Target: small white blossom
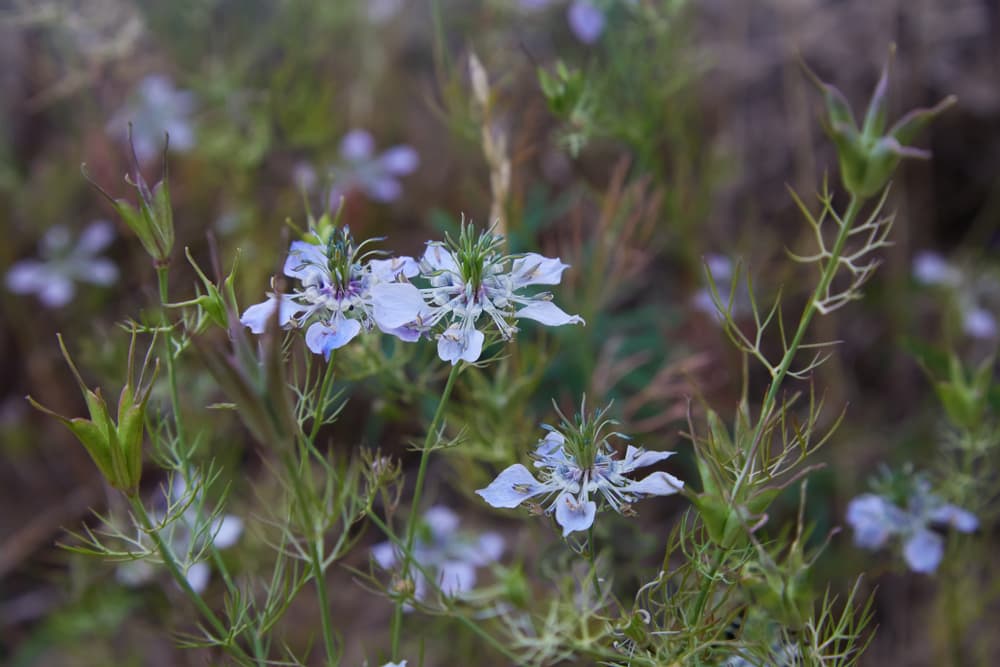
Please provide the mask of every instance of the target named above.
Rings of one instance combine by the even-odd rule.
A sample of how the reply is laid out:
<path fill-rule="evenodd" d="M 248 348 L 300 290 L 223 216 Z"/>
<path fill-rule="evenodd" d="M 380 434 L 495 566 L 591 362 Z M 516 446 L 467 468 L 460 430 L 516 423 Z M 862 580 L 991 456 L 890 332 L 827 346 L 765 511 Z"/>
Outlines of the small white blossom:
<path fill-rule="evenodd" d="M 21 294 L 35 293 L 45 306 L 55 308 L 67 305 L 73 298 L 76 292 L 75 282 L 87 282 L 102 286 L 112 285 L 118 278 L 119 272 L 114 263 L 98 255 L 115 239 L 114 227 L 108 221 L 97 221 L 88 226 L 83 232 L 75 245 L 71 241 L 70 231 L 64 226 L 54 226 L 45 233 L 40 246 L 41 259 L 27 259 L 15 263 L 6 274 L 6 286 L 13 292 Z"/>

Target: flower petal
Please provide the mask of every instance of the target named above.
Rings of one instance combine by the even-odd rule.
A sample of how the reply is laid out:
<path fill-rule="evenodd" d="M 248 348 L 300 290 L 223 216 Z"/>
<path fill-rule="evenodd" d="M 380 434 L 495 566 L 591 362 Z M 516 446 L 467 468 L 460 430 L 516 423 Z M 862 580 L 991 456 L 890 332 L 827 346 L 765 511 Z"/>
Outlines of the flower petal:
<path fill-rule="evenodd" d="M 942 538 L 931 530 L 925 529 L 919 529 L 905 542 L 903 552 L 904 558 L 913 571 L 923 573 L 931 573 L 936 570 L 942 558 L 944 549 Z"/>
<path fill-rule="evenodd" d="M 485 337 L 483 333 L 475 329 L 469 330 L 463 329 L 460 324 L 453 324 L 438 336 L 438 353 L 441 360 L 451 362 L 454 366 L 460 359 L 471 363 L 477 361 L 481 355 Z"/>
<path fill-rule="evenodd" d="M 586 44 L 592 44 L 598 40 L 605 28 L 605 17 L 602 11 L 587 0 L 575 0 L 568 9 L 567 17 L 572 31 L 576 37 Z"/>
<path fill-rule="evenodd" d="M 519 319 L 531 319 L 548 326 L 560 326 L 568 324 L 583 324 L 584 320 L 576 314 L 572 316 L 566 313 L 552 302 L 545 300 L 540 300 L 530 303 L 517 311 L 516 316 Z"/>
<path fill-rule="evenodd" d="M 654 472 L 641 480 L 628 483 L 621 488 L 627 493 L 638 495 L 658 495 L 662 496 L 676 493 L 683 489 L 684 483 L 675 477 L 664 472 Z"/>
<path fill-rule="evenodd" d="M 323 355 L 328 360 L 332 350 L 342 347 L 352 340 L 361 331 L 361 324 L 357 320 L 345 318 L 338 313 L 336 317 L 328 323 L 320 322 L 313 323 L 306 332 L 306 345 L 312 352 Z"/>
<path fill-rule="evenodd" d="M 392 330 L 415 322 L 420 316 L 426 305 L 420 292 L 415 286 L 409 283 L 378 283 L 371 288 L 371 294 L 373 305 L 373 318 L 380 329 L 388 333 Z"/>
<path fill-rule="evenodd" d="M 371 134 L 365 130 L 360 129 L 356 129 L 347 133 L 342 139 L 340 145 L 340 156 L 346 160 L 353 162 L 358 162 L 366 160 L 370 158 L 374 151 L 374 140 Z"/>
<path fill-rule="evenodd" d="M 232 515 L 225 515 L 214 519 L 212 526 L 212 538 L 214 546 L 220 549 L 225 549 L 236 543 L 243 531 L 244 524 L 242 518 Z"/>
<path fill-rule="evenodd" d="M 292 242 L 283 269 L 284 275 L 305 281 L 308 277 L 313 276 L 318 272 L 322 273 L 328 261 L 323 248 L 305 241 L 298 240 Z"/>
<path fill-rule="evenodd" d="M 87 256 L 92 256 L 104 249 L 112 242 L 115 236 L 115 228 L 110 222 L 102 220 L 98 220 L 89 225 L 81 234 L 76 248 L 76 252 Z"/>
<path fill-rule="evenodd" d="M 47 307 L 60 307 L 64 306 L 71 301 L 75 293 L 75 287 L 72 281 L 61 275 L 52 275 L 47 282 L 38 293 L 40 299 Z"/>
<path fill-rule="evenodd" d="M 438 505 L 430 508 L 423 515 L 422 519 L 430 531 L 432 536 L 436 539 L 442 540 L 455 532 L 459 523 L 459 519 L 458 515 L 447 507 Z"/>
<path fill-rule="evenodd" d="M 374 545 L 371 550 L 372 556 L 381 568 L 385 570 L 391 569 L 397 563 L 397 551 L 394 545 L 390 541 L 386 541 Z"/>
<path fill-rule="evenodd" d="M 16 293 L 23 294 L 38 292 L 44 288 L 53 272 L 47 264 L 34 260 L 29 259 L 15 263 L 8 271 L 6 275 L 6 284 L 9 290 Z"/>
<path fill-rule="evenodd" d="M 536 253 L 529 253 L 522 257 L 517 259 L 513 262 L 511 273 L 514 289 L 533 284 L 556 285 L 561 281 L 561 274 L 569 265 L 562 263 L 559 258 L 548 258 Z"/>
<path fill-rule="evenodd" d="M 555 505 L 555 515 L 557 523 L 563 527 L 563 537 L 573 532 L 588 530 L 592 526 L 596 515 L 596 502 L 590 501 L 579 502 L 577 498 L 570 493 L 563 493 L 557 499 Z"/>
<path fill-rule="evenodd" d="M 648 451 L 644 449 L 628 445 L 625 458 L 622 462 L 621 471 L 623 473 L 630 472 L 638 468 L 648 466 L 673 456 L 675 452 L 663 451 Z"/>
<path fill-rule="evenodd" d="M 442 593 L 448 596 L 454 596 L 470 590 L 474 587 L 476 580 L 475 565 L 460 561 L 445 561 L 439 565 L 437 580 Z"/>
<path fill-rule="evenodd" d="M 119 272 L 117 267 L 111 260 L 101 258 L 99 259 L 87 261 L 76 266 L 74 272 L 76 276 L 80 280 L 102 286 L 108 286 L 116 282 L 119 276 Z"/>
<path fill-rule="evenodd" d="M 261 334 L 266 330 L 267 322 L 273 316 L 275 305 L 279 304 L 279 326 L 285 327 L 295 317 L 301 313 L 312 310 L 310 308 L 294 301 L 291 295 L 282 295 L 278 296 L 272 294 L 267 301 L 249 307 L 243 314 L 240 320 L 241 324 L 250 328 L 252 333 Z"/>
<path fill-rule="evenodd" d="M 374 200 L 383 203 L 388 203 L 394 201 L 400 197 L 402 193 L 402 185 L 394 176 L 387 174 L 366 178 L 361 182 L 367 195 Z"/>
<path fill-rule="evenodd" d="M 433 271 L 447 271 L 459 273 L 458 265 L 453 255 L 446 247 L 439 243 L 433 242 L 428 244 L 422 259 L 422 261 L 429 265 Z"/>
<path fill-rule="evenodd" d="M 400 175 L 404 175 L 412 173 L 419 166 L 419 155 L 412 147 L 405 145 L 401 145 L 389 149 L 380 156 L 379 161 L 384 169 L 391 174 Z"/>
<path fill-rule="evenodd" d="M 551 488 L 539 482 L 523 464 L 513 464 L 504 470 L 485 488 L 476 491 L 487 503 L 496 508 L 516 508 L 524 501 L 540 494 L 548 492 Z"/>
<path fill-rule="evenodd" d="M 401 276 L 408 278 L 413 277 L 419 274 L 419 265 L 416 260 L 411 257 L 404 256 L 387 259 L 374 259 L 369 261 L 368 265 L 371 273 L 377 280 L 385 282 L 394 282 Z"/>
<path fill-rule="evenodd" d="M 870 549 L 878 549 L 884 546 L 891 534 L 897 532 L 898 528 L 890 519 L 890 511 L 891 503 L 880 496 L 873 494 L 864 494 L 851 500 L 848 505 L 845 518 L 854 530 L 854 543 L 860 547 Z"/>
<path fill-rule="evenodd" d="M 199 562 L 191 565 L 186 572 L 185 577 L 188 583 L 195 592 L 200 593 L 204 591 L 207 586 L 210 576 L 211 571 L 209 565 L 203 562 Z"/>
<path fill-rule="evenodd" d="M 937 508 L 930 513 L 929 520 L 933 522 L 946 524 L 959 531 L 967 533 L 975 531 L 978 527 L 979 523 L 978 518 L 972 513 L 954 505 L 948 504 Z"/>

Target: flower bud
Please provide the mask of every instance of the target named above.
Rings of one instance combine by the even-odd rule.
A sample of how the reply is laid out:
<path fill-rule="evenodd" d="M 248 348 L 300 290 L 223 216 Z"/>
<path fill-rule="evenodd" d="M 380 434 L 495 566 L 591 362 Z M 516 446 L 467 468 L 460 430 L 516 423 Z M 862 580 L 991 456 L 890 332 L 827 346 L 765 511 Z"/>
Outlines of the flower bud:
<path fill-rule="evenodd" d="M 841 176 L 845 188 L 855 196 L 861 198 L 871 197 L 883 189 L 903 158 L 927 159 L 929 152 L 908 145 L 931 120 L 955 102 L 955 96 L 949 96 L 932 108 L 912 110 L 887 131 L 887 94 L 892 52 L 889 60 L 886 64 L 867 109 L 862 127 L 858 127 L 853 114 L 845 97 L 837 88 L 822 81 L 806 67 L 807 73 L 823 94 L 826 112 L 823 122 L 826 130 L 836 147 Z"/>
<path fill-rule="evenodd" d="M 112 486 L 130 495 L 137 493 L 142 470 L 142 446 L 146 407 L 153 382 L 158 372 L 158 365 L 154 368 L 153 377 L 145 388 L 141 388 L 143 371 L 133 386 L 134 366 L 135 334 L 133 330 L 128 359 L 128 378 L 119 396 L 116 424 L 109 413 L 107 405 L 99 389 L 92 390 L 87 387 L 68 353 L 60 334 L 58 338 L 61 350 L 84 396 L 91 419 L 64 417 L 41 405 L 31 397 L 26 397 L 32 406 L 58 419 L 69 428 L 86 449 L 104 476 Z"/>
<path fill-rule="evenodd" d="M 139 195 L 138 208 L 125 199 L 115 199 L 91 180 L 91 182 L 109 201 L 129 228 L 137 235 L 144 248 L 153 259 L 156 266 L 164 266 L 169 264 L 174 241 L 174 228 L 169 190 L 166 157 L 167 145 L 164 146 L 162 179 L 150 189 L 142 174 L 132 140 L 132 128 L 129 124 L 130 161 L 131 173 L 126 175 L 125 181 L 136 189 Z M 89 177 L 84 169 L 84 177 Z"/>

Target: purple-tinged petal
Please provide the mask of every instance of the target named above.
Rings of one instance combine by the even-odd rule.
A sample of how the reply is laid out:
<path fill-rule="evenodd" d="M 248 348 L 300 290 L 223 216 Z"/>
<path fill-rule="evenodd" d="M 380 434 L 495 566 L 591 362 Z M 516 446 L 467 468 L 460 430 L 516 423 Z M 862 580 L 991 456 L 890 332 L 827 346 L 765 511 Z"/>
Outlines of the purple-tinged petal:
<path fill-rule="evenodd" d="M 361 325 L 357 320 L 344 318 L 338 315 L 328 323 L 320 322 L 313 323 L 308 329 L 305 336 L 307 347 L 316 354 L 322 354 L 327 360 L 333 350 L 344 346 L 360 333 Z"/>
<path fill-rule="evenodd" d="M 209 565 L 203 562 L 199 562 L 191 565 L 185 574 L 185 578 L 190 586 L 195 592 L 200 593 L 204 591 L 207 586 L 210 576 L 211 571 Z"/>
<path fill-rule="evenodd" d="M 854 530 L 854 542 L 857 546 L 868 549 L 878 549 L 884 546 L 891 534 L 897 532 L 899 527 L 890 517 L 900 511 L 879 495 L 872 494 L 864 494 L 851 500 L 848 505 L 845 518 Z"/>
<path fill-rule="evenodd" d="M 373 318 L 381 330 L 388 332 L 415 322 L 427 307 L 420 292 L 415 286 L 409 283 L 378 283 L 371 288 L 371 294 L 373 306 Z"/>
<path fill-rule="evenodd" d="M 326 266 L 328 261 L 323 248 L 305 241 L 298 240 L 292 242 L 283 269 L 284 275 L 304 280 L 317 271 L 321 271 Z"/>
<path fill-rule="evenodd" d="M 602 11 L 586 0 L 575 0 L 569 7 L 567 16 L 572 31 L 583 43 L 592 44 L 598 40 L 605 28 L 605 17 Z"/>
<path fill-rule="evenodd" d="M 479 566 L 483 566 L 499 560 L 503 553 L 505 548 L 505 540 L 500 534 L 493 532 L 488 532 L 480 535 L 474 552 L 470 553 L 468 560 L 473 564 Z"/>
<path fill-rule="evenodd" d="M 372 556 L 381 568 L 388 570 L 395 566 L 397 559 L 397 551 L 394 545 L 390 541 L 386 541 L 374 545 L 371 550 Z"/>
<path fill-rule="evenodd" d="M 588 530 L 593 524 L 596 514 L 596 502 L 588 500 L 581 503 L 576 497 L 569 493 L 563 493 L 557 499 L 555 505 L 555 515 L 557 523 L 563 528 L 563 537 L 567 536 L 573 532 Z"/>
<path fill-rule="evenodd" d="M 458 266 L 452 253 L 440 243 L 429 243 L 425 251 L 422 261 L 426 263 L 431 267 L 433 271 L 447 271 L 459 273 Z"/>
<path fill-rule="evenodd" d="M 50 279 L 52 272 L 46 264 L 38 261 L 29 259 L 15 263 L 8 271 L 6 275 L 6 285 L 10 291 L 20 294 L 34 293 L 42 290 Z"/>
<path fill-rule="evenodd" d="M 548 457 L 554 453 L 565 445 L 565 436 L 561 433 L 557 431 L 549 431 L 539 443 L 536 449 L 536 455 L 543 457 Z"/>
<path fill-rule="evenodd" d="M 628 445 L 625 458 L 622 463 L 621 472 L 623 473 L 630 472 L 638 468 L 648 466 L 673 456 L 675 452 L 663 451 L 648 451 L 644 449 Z"/>
<path fill-rule="evenodd" d="M 112 242 L 115 237 L 115 228 L 109 221 L 100 220 L 92 223 L 83 231 L 79 239 L 76 250 L 79 253 L 92 256 L 103 250 Z"/>
<path fill-rule="evenodd" d="M 48 229 L 41 239 L 40 245 L 42 254 L 49 257 L 61 256 L 70 250 L 71 233 L 67 227 L 63 225 L 54 225 Z"/>
<path fill-rule="evenodd" d="M 225 515 L 215 519 L 212 523 L 212 538 L 214 546 L 220 549 L 225 549 L 236 543 L 243 531 L 243 520 L 239 517 L 232 515 Z"/>
<path fill-rule="evenodd" d="M 402 185 L 394 176 L 386 174 L 368 178 L 362 181 L 363 186 L 366 193 L 371 199 L 381 203 L 389 203 L 398 199 L 402 193 Z"/>
<path fill-rule="evenodd" d="M 481 355 L 485 337 L 483 333 L 475 329 L 470 330 L 464 329 L 459 323 L 451 326 L 439 335 L 437 348 L 440 360 L 451 362 L 453 366 L 460 360 L 464 360 L 470 363 L 477 361 Z"/>
<path fill-rule="evenodd" d="M 353 162 L 360 162 L 371 158 L 374 151 L 374 140 L 371 134 L 364 130 L 356 129 L 349 132 L 342 138 L 340 146 L 340 155 L 346 160 Z"/>
<path fill-rule="evenodd" d="M 401 145 L 389 149 L 382 154 L 379 159 L 382 166 L 388 173 L 396 175 L 406 175 L 412 173 L 419 165 L 419 156 L 416 150 L 409 146 Z"/>
<path fill-rule="evenodd" d="M 110 260 L 101 258 L 101 259 L 90 260 L 75 267 L 74 274 L 79 280 L 102 286 L 109 286 L 115 283 L 120 275 L 117 266 Z"/>
<path fill-rule="evenodd" d="M 951 504 L 947 504 L 939 507 L 929 513 L 929 520 L 936 523 L 946 524 L 956 530 L 967 533 L 977 530 L 979 523 L 978 519 L 973 513 Z"/>
<path fill-rule="evenodd" d="M 519 506 L 523 501 L 551 490 L 550 488 L 540 483 L 523 464 L 513 464 L 500 473 L 487 487 L 476 491 L 487 503 L 496 508 L 514 508 Z"/>
<path fill-rule="evenodd" d="M 385 282 L 395 282 L 400 275 L 407 278 L 413 277 L 419 274 L 419 265 L 416 260 L 411 257 L 404 256 L 387 259 L 372 259 L 368 263 L 371 273 L 377 280 Z"/>
<path fill-rule="evenodd" d="M 904 558 L 913 571 L 921 573 L 931 573 L 936 570 L 942 558 L 944 549 L 942 538 L 931 530 L 921 528 L 906 540 L 903 552 Z"/>
<path fill-rule="evenodd" d="M 548 326 L 560 326 L 568 324 L 583 324 L 584 320 L 577 315 L 569 315 L 550 301 L 535 301 L 521 308 L 516 314 L 517 319 L 529 319 L 537 321 Z"/>
<path fill-rule="evenodd" d="M 548 258 L 536 253 L 530 253 L 513 261 L 511 273 L 514 289 L 533 284 L 554 285 L 559 284 L 563 271 L 570 266 L 564 263 L 558 258 Z"/>
<path fill-rule="evenodd" d="M 448 508 L 443 506 L 433 506 L 423 514 L 422 521 L 426 524 L 432 535 L 435 539 L 442 540 L 453 534 L 456 530 L 459 523 L 459 519 L 458 515 Z"/>
<path fill-rule="evenodd" d="M 475 565 L 460 561 L 445 561 L 438 567 L 437 581 L 442 593 L 448 596 L 454 596 L 472 589 L 476 583 Z"/>
<path fill-rule="evenodd" d="M 663 496 L 677 493 L 683 489 L 684 483 L 675 477 L 664 472 L 654 472 L 641 480 L 628 483 L 620 488 L 627 493 L 641 496 L 656 495 Z"/>
<path fill-rule="evenodd" d="M 917 282 L 926 285 L 946 286 L 954 288 L 961 284 L 962 276 L 961 271 L 946 260 L 940 254 L 929 251 L 921 251 L 914 256 L 912 266 L 912 275 Z"/>
<path fill-rule="evenodd" d="M 294 301 L 291 295 L 271 295 L 267 301 L 249 307 L 242 315 L 240 321 L 243 325 L 249 327 L 252 333 L 261 334 L 266 330 L 267 323 L 273 315 L 275 307 L 279 304 L 279 326 L 284 327 L 295 317 L 299 314 L 310 310 L 310 308 Z"/>
<path fill-rule="evenodd" d="M 55 308 L 64 306 L 71 301 L 75 293 L 75 286 L 71 281 L 60 275 L 52 275 L 38 293 L 39 298 L 46 306 Z"/>
<path fill-rule="evenodd" d="M 997 336 L 997 323 L 996 319 L 990 311 L 980 307 L 968 309 L 964 314 L 963 319 L 963 330 L 969 336 L 980 339 L 990 339 Z"/>

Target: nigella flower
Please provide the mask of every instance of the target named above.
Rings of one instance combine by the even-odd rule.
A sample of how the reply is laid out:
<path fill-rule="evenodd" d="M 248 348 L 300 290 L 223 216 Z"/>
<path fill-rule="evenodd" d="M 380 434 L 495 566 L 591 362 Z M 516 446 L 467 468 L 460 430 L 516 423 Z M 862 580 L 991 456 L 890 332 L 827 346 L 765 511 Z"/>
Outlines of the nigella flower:
<path fill-rule="evenodd" d="M 382 284 L 373 288 L 374 316 L 384 330 L 395 330 L 402 339 L 413 340 L 437 327 L 438 354 L 441 359 L 455 364 L 460 360 L 475 362 L 481 355 L 486 335 L 475 326 L 481 315 L 486 314 L 504 340 L 510 340 L 517 331 L 516 319 L 531 319 L 551 327 L 584 322 L 578 315 L 569 315 L 553 303 L 550 293 L 527 295 L 521 290 L 532 285 L 555 285 L 560 282 L 562 273 L 568 267 L 557 258 L 548 258 L 535 253 L 513 256 L 501 255 L 502 237 L 487 231 L 477 235 L 472 226 L 463 224 L 458 242 L 430 242 L 420 262 L 421 274 L 431 285 L 421 290 L 409 283 Z"/>
<path fill-rule="evenodd" d="M 205 525 L 205 519 L 202 515 L 202 499 L 197 490 L 189 492 L 187 482 L 178 474 L 173 480 L 170 491 L 170 505 L 188 505 L 180 516 L 166 524 L 161 534 L 173 553 L 185 568 L 185 577 L 193 590 L 200 593 L 205 589 L 210 578 L 211 569 L 208 563 L 203 561 L 191 562 L 192 558 L 207 549 L 206 539 L 217 549 L 227 549 L 237 542 L 243 531 L 243 522 L 241 518 L 229 514 L 215 517 Z M 147 560 L 135 560 L 123 563 L 117 567 L 116 578 L 123 584 L 134 587 L 150 581 L 156 573 L 154 566 Z M 151 512 L 151 518 L 155 525 L 163 523 L 165 516 L 163 512 Z M 139 543 L 146 543 L 150 540 L 145 533 L 140 533 Z"/>
<path fill-rule="evenodd" d="M 41 260 L 27 259 L 15 263 L 6 274 L 6 284 L 11 291 L 22 294 L 35 293 L 46 307 L 63 307 L 72 300 L 76 291 L 75 282 L 80 281 L 105 286 L 113 284 L 118 278 L 118 269 L 110 260 L 97 256 L 115 239 L 114 227 L 108 221 L 96 221 L 87 227 L 80 236 L 76 244 L 72 244 L 69 230 L 63 226 L 54 226 L 48 230 L 42 239 L 40 247 Z"/>
<path fill-rule="evenodd" d="M 587 45 L 595 43 L 600 37 L 604 31 L 606 23 L 606 18 L 603 11 L 588 0 L 574 0 L 570 5 L 567 11 L 567 18 L 571 29 L 575 36 Z"/>
<path fill-rule="evenodd" d="M 629 479 L 626 475 L 672 456 L 673 452 L 654 452 L 628 445 L 624 459 L 620 458 L 607 439 L 611 436 L 626 437 L 619 433 L 604 434 L 605 429 L 616 422 L 603 419 L 606 409 L 597 411 L 589 420 L 582 410 L 573 424 L 563 417 L 561 431 L 548 427 L 548 433 L 540 442 L 533 457 L 535 467 L 540 469 L 540 481 L 522 464 L 511 465 L 503 471 L 486 488 L 475 491 L 488 503 L 496 508 L 514 508 L 535 498 L 543 502 L 554 497 L 544 509 L 545 513 L 554 513 L 556 521 L 563 529 L 563 536 L 591 528 L 599 508 L 597 501 L 624 515 L 631 514 L 631 503 L 650 495 L 666 496 L 679 492 L 683 487 L 683 482 L 664 472 L 654 472 L 639 480 Z"/>
<path fill-rule="evenodd" d="M 375 156 L 374 140 L 371 134 L 364 130 L 356 129 L 344 136 L 340 146 L 341 164 L 332 169 L 333 185 L 329 199 L 331 209 L 336 211 L 340 197 L 353 190 L 360 190 L 373 200 L 385 203 L 397 200 L 403 190 L 398 177 L 407 175 L 415 171 L 419 164 L 419 156 L 413 147 L 405 145 L 395 146 Z"/>
<path fill-rule="evenodd" d="M 475 535 L 458 531 L 459 517 L 445 506 L 435 506 L 428 509 L 421 519 L 413 549 L 412 560 L 434 578 L 434 585 L 446 596 L 454 597 L 473 589 L 476 582 L 476 570 L 498 560 L 504 551 L 504 540 L 498 533 L 488 532 Z M 382 542 L 372 547 L 372 556 L 382 569 L 390 570 L 398 566 L 403 560 L 403 554 L 392 542 Z M 415 600 L 424 600 L 430 592 L 427 579 L 419 569 L 412 574 Z"/>
<path fill-rule="evenodd" d="M 132 141 L 137 159 L 142 163 L 150 162 L 160 154 L 167 133 L 169 137 L 169 149 L 178 152 L 186 152 L 195 147 L 195 133 L 191 118 L 196 106 L 195 96 L 191 91 L 177 90 L 169 79 L 162 75 L 149 75 L 140 82 L 129 104 L 114 114 L 107 126 L 107 132 L 124 143 L 128 141 L 128 124 L 132 125 Z"/>
<path fill-rule="evenodd" d="M 914 572 L 930 573 L 936 570 L 943 556 L 944 544 L 942 537 L 932 529 L 932 525 L 950 526 L 956 530 L 967 533 L 975 531 L 978 526 L 978 520 L 974 514 L 957 506 L 945 503 L 931 491 L 929 483 L 922 477 L 912 481 L 905 509 L 896 504 L 884 494 L 867 493 L 855 498 L 848 504 L 846 519 L 854 531 L 854 541 L 857 546 L 873 550 L 883 548 L 894 535 L 900 537 L 903 543 L 903 558 Z"/>
<path fill-rule="evenodd" d="M 930 251 L 921 251 L 914 256 L 912 267 L 912 275 L 919 284 L 947 289 L 955 295 L 957 306 L 961 316 L 963 332 L 969 337 L 981 339 L 992 339 L 998 335 L 998 324 L 993 312 L 979 304 L 981 293 L 996 290 L 996 285 L 986 276 L 970 276 L 938 254 Z"/>
<path fill-rule="evenodd" d="M 414 277 L 419 270 L 413 258 L 374 259 L 375 251 L 365 250 L 371 239 L 356 245 L 347 226 L 333 232 L 327 244 L 319 244 L 320 237 L 314 232 L 310 240 L 293 241 L 283 269 L 285 275 L 300 281 L 300 286 L 287 294 L 269 293 L 268 300 L 250 307 L 242 315 L 240 322 L 257 334 L 263 333 L 276 308 L 280 327 L 307 327 L 305 338 L 309 349 L 328 358 L 333 350 L 346 345 L 364 329 L 369 330 L 373 327 L 371 287 L 380 282 L 389 282 L 401 277 Z M 406 333 L 389 328 L 385 331 L 405 337 Z"/>

